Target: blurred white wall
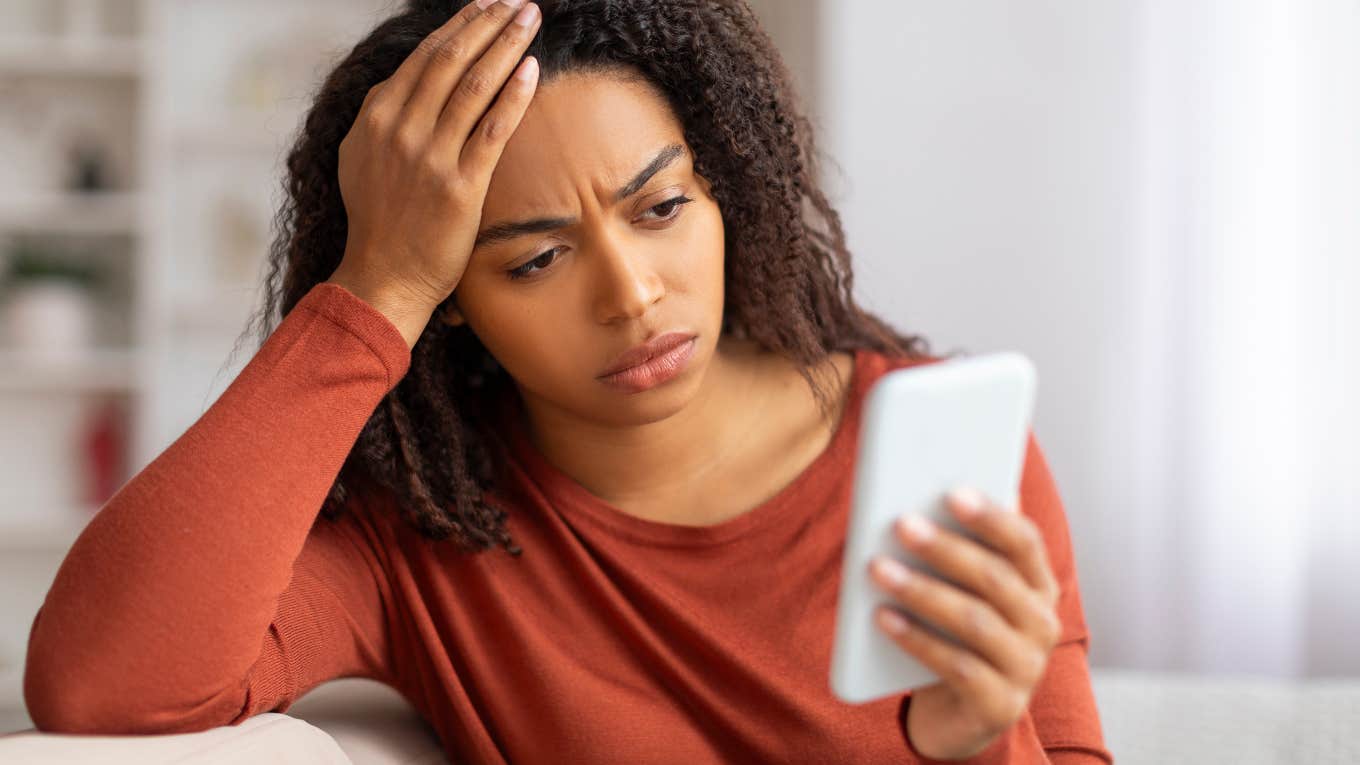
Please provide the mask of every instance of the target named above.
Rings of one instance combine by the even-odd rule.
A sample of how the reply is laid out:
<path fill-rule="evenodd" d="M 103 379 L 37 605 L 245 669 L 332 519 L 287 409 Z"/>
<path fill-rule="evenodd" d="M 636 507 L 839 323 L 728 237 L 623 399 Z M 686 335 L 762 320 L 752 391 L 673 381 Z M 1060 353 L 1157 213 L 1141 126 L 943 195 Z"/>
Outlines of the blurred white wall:
<path fill-rule="evenodd" d="M 1357 182 L 1360 4 L 1343 0 L 1069 2 L 980 0 L 945 3 L 838 0 L 822 8 L 814 85 L 827 149 L 844 171 L 830 178 L 857 262 L 857 291 L 864 301 L 906 331 L 924 333 L 939 350 L 1021 350 L 1035 360 L 1041 375 L 1035 429 L 1053 467 L 1071 524 L 1096 665 L 1284 675 L 1360 672 L 1360 563 L 1356 563 L 1360 407 L 1350 393 L 1360 388 L 1355 310 L 1348 299 L 1360 287 Z"/>

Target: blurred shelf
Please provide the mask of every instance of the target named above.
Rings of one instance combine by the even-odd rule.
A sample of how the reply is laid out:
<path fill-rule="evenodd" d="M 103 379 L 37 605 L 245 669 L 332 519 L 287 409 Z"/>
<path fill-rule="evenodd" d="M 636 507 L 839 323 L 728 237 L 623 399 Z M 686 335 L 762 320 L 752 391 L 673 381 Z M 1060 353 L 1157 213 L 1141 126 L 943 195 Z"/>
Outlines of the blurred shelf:
<path fill-rule="evenodd" d="M 0 190 L 0 233 L 9 231 L 80 234 L 135 234 L 143 195 L 136 191 L 102 191 L 85 193 L 61 191 L 33 192 L 21 194 L 7 194 Z"/>
<path fill-rule="evenodd" d="M 88 40 L 47 35 L 6 39 L 0 43 L 0 77 L 15 75 L 28 75 L 135 79 L 141 76 L 144 44 L 136 39 L 105 38 Z"/>
<path fill-rule="evenodd" d="M 224 287 L 200 294 L 185 292 L 174 297 L 171 301 L 172 308 L 171 317 L 177 329 L 218 332 L 225 331 L 237 334 L 245 330 L 246 324 L 257 310 L 258 286 L 252 285 L 243 287 Z"/>
<path fill-rule="evenodd" d="M 198 115 L 190 120 L 178 123 L 173 128 L 174 142 L 177 150 L 189 152 L 219 152 L 276 155 L 283 151 L 285 143 L 291 139 L 301 124 L 303 113 L 293 108 L 267 112 L 228 111 L 213 115 Z"/>
<path fill-rule="evenodd" d="M 0 349 L 0 393 L 26 392 L 55 393 L 114 392 L 138 390 L 144 381 L 138 369 L 140 351 L 110 348 L 93 350 L 69 359 L 42 359 L 19 351 Z"/>
<path fill-rule="evenodd" d="M 0 551 L 7 553 L 20 552 L 66 552 L 100 508 L 93 506 L 77 506 L 55 511 L 46 517 L 31 519 L 10 518 L 0 515 Z"/>

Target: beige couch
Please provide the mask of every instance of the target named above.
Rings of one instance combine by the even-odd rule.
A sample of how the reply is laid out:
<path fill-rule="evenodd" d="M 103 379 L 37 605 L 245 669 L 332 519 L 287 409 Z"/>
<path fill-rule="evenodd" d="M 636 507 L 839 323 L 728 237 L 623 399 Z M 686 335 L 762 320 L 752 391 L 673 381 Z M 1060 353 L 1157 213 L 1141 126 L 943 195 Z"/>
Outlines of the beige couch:
<path fill-rule="evenodd" d="M 395 690 L 368 679 L 348 678 L 326 682 L 295 703 L 287 713 L 262 713 L 236 726 L 224 726 L 197 733 L 153 736 L 86 736 L 43 733 L 31 728 L 0 737 L 0 762 L 5 765 L 63 763 L 98 763 L 102 765 L 181 763 L 185 765 L 269 765 L 278 764 L 431 765 L 448 762 L 433 731 Z"/>
<path fill-rule="evenodd" d="M 1108 744 L 1119 765 L 1182 763 L 1248 765 L 1354 765 L 1360 762 L 1360 677 L 1302 681 L 1194 676 L 1097 669 L 1092 676 Z M 225 763 L 352 763 L 359 765 L 448 763 L 432 731 L 396 692 L 366 679 L 341 679 L 320 686 L 290 708 L 288 714 L 265 713 L 240 724 L 191 734 L 162 736 L 92 737 L 40 733 L 31 729 L 0 737 L 0 763 L 15 765 L 34 763 L 186 763 L 190 765 Z"/>

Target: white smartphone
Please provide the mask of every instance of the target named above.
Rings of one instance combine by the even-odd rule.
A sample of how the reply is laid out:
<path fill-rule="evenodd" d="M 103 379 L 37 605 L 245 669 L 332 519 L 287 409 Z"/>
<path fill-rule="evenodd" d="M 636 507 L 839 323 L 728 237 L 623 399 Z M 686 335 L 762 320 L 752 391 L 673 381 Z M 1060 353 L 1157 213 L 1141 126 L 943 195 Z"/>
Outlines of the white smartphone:
<path fill-rule="evenodd" d="M 902 368 L 885 373 L 865 396 L 837 607 L 830 677 L 831 690 L 845 702 L 861 703 L 934 682 L 939 676 L 896 644 L 877 624 L 873 614 L 880 603 L 907 610 L 873 582 L 868 569 L 872 560 L 881 555 L 893 557 L 913 569 L 955 584 L 908 551 L 898 540 L 892 526 L 905 512 L 921 513 L 941 526 L 970 537 L 945 504 L 945 494 L 954 487 L 969 486 L 1015 510 L 1033 412 L 1037 377 L 1033 364 L 1018 352 L 1000 352 Z M 911 616 L 927 630 L 957 645 L 961 642 L 939 627 Z"/>

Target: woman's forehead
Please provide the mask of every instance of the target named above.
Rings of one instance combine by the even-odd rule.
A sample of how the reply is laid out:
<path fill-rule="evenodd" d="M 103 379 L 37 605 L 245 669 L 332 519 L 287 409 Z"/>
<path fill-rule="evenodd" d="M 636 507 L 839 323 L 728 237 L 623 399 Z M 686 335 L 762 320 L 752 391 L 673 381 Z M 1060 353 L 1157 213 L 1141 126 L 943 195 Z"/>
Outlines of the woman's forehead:
<path fill-rule="evenodd" d="M 506 144 L 488 188 L 487 207 L 515 201 L 516 206 L 551 204 L 555 198 L 591 187 L 603 198 L 628 182 L 666 146 L 683 142 L 683 130 L 665 99 L 647 84 L 599 73 L 567 73 L 553 78 L 539 86 L 525 115 Z"/>

